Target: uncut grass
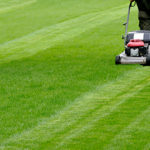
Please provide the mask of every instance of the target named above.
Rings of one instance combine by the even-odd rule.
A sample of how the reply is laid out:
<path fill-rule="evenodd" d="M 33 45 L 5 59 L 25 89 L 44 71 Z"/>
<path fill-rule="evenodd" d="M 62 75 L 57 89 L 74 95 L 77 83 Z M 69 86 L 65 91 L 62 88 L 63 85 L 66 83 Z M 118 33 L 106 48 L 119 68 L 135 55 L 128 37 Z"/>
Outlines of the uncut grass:
<path fill-rule="evenodd" d="M 123 29 L 116 29 L 116 26 L 120 25 L 120 20 L 116 20 L 113 25 L 101 26 L 81 35 L 77 37 L 64 42 L 44 52 L 32 57 L 18 61 L 14 61 L 10 63 L 5 64 L 1 64 L 0 68 L 1 72 L 0 76 L 1 80 L 0 90 L 1 100 L 0 108 L 1 120 L 0 128 L 1 132 L 0 141 L 3 141 L 14 134 L 17 134 L 34 126 L 39 122 L 53 115 L 75 100 L 75 98 L 88 91 L 94 88 L 96 85 L 105 83 L 115 79 L 121 75 L 128 70 L 133 69 L 138 66 L 120 66 L 116 67 L 114 64 L 114 58 L 115 54 L 119 53 L 122 47 L 120 38 L 120 31 Z M 108 43 L 105 41 L 109 41 Z"/>

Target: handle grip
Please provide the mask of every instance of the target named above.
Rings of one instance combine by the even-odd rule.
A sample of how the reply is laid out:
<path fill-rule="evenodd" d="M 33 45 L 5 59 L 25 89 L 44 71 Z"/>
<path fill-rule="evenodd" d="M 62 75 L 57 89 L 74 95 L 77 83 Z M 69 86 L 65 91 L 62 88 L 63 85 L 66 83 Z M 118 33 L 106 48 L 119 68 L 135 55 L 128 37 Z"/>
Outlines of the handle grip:
<path fill-rule="evenodd" d="M 137 4 L 136 3 L 135 1 L 131 1 L 129 7 L 133 7 Z"/>

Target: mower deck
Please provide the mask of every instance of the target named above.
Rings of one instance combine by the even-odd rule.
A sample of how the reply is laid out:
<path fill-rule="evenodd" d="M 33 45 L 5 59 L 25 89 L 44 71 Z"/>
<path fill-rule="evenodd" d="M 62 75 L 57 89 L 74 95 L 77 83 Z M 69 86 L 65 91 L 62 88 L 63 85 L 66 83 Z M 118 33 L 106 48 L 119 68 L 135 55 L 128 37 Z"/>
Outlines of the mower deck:
<path fill-rule="evenodd" d="M 150 58 L 148 57 L 128 57 L 125 53 L 124 51 L 123 53 L 122 53 L 118 56 L 116 56 L 116 64 L 126 64 L 124 65 L 131 64 L 137 64 L 146 65 L 150 65 Z"/>

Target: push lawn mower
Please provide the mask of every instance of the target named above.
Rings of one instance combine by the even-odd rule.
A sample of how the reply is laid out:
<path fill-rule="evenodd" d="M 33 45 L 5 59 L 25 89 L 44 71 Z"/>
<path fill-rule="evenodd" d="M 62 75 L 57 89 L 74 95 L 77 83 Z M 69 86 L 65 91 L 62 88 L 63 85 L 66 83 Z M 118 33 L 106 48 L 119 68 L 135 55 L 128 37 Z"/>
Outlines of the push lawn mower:
<path fill-rule="evenodd" d="M 125 51 L 120 54 L 121 55 L 116 56 L 116 58 L 115 62 L 117 65 L 120 64 L 139 64 L 143 65 L 150 66 L 150 31 L 144 30 L 137 31 L 133 31 L 128 33 L 128 29 L 129 19 L 131 7 L 133 7 L 133 3 L 131 2 L 129 6 L 128 13 L 127 22 L 123 24 L 126 26 L 125 36 L 122 38 L 124 39 Z"/>

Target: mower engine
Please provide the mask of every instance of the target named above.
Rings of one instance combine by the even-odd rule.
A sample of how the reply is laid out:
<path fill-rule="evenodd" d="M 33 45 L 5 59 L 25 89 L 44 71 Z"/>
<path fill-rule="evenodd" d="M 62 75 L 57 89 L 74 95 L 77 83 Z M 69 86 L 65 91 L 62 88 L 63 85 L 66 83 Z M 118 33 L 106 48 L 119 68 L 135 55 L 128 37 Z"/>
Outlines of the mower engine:
<path fill-rule="evenodd" d="M 133 40 L 135 39 L 131 40 L 130 41 L 127 45 L 126 50 L 125 48 L 125 53 L 127 56 L 134 57 L 139 57 L 143 56 L 144 57 L 148 52 L 148 44 L 143 44 L 145 43 L 141 40 Z"/>

